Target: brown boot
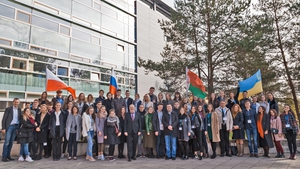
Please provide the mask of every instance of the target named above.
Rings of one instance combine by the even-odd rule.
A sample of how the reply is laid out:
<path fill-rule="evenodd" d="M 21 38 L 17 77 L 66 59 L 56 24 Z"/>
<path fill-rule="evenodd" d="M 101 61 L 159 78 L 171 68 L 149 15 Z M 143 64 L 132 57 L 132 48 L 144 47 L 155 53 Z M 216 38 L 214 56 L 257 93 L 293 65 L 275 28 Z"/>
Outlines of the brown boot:
<path fill-rule="evenodd" d="M 239 157 L 242 157 L 244 154 L 244 145 L 243 144 L 239 144 L 240 148 L 240 152 Z"/>
<path fill-rule="evenodd" d="M 238 143 L 236 143 L 238 154 L 237 152 L 236 156 L 239 156 L 241 152 L 240 148 L 240 144 Z"/>

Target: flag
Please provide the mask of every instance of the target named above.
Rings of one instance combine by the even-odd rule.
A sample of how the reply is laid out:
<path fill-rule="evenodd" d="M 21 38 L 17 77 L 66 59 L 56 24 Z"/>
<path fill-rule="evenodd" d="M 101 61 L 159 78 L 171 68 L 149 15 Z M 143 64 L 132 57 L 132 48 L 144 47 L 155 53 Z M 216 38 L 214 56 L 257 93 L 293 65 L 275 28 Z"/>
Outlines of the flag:
<path fill-rule="evenodd" d="M 241 100 L 243 97 L 243 91 L 247 91 L 248 92 L 248 96 L 250 96 L 254 95 L 263 91 L 261 77 L 261 72 L 259 69 L 256 73 L 247 79 L 239 82 L 239 86 L 240 88 L 239 93 L 238 100 Z"/>
<path fill-rule="evenodd" d="M 113 93 L 111 94 L 116 95 L 116 92 L 118 88 L 117 79 L 115 75 L 115 74 L 113 67 L 111 71 L 110 84 L 109 89 L 110 93 Z"/>
<path fill-rule="evenodd" d="M 193 95 L 203 99 L 206 97 L 205 88 L 205 86 L 204 86 L 202 81 L 201 80 L 196 74 L 192 72 L 187 68 L 186 69 L 186 77 L 187 85 L 187 89 L 191 91 Z"/>
<path fill-rule="evenodd" d="M 75 99 L 76 97 L 75 90 L 67 85 L 60 79 L 47 68 L 46 69 L 46 91 L 51 91 L 66 90 L 71 93 L 71 94 Z"/>

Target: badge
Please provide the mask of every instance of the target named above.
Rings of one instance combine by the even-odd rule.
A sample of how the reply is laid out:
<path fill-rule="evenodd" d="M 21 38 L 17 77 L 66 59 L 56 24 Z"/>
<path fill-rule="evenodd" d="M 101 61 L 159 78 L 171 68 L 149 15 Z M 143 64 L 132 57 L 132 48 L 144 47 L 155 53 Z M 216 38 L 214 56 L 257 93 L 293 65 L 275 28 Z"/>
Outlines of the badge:
<path fill-rule="evenodd" d="M 227 121 L 227 117 L 223 117 L 223 120 L 226 121 Z"/>
<path fill-rule="evenodd" d="M 249 125 L 251 122 L 251 120 L 248 120 Z"/>
<path fill-rule="evenodd" d="M 211 126 L 210 122 L 209 124 L 208 122 L 207 126 Z"/>
<path fill-rule="evenodd" d="M 190 127 L 195 128 L 195 126 L 193 125 Z"/>
<path fill-rule="evenodd" d="M 182 127 L 179 127 L 179 130 L 182 130 Z"/>
<path fill-rule="evenodd" d="M 286 124 L 286 128 L 290 128 L 291 127 L 290 124 Z"/>
<path fill-rule="evenodd" d="M 45 142 L 44 141 L 43 146 L 47 146 L 47 142 Z"/>

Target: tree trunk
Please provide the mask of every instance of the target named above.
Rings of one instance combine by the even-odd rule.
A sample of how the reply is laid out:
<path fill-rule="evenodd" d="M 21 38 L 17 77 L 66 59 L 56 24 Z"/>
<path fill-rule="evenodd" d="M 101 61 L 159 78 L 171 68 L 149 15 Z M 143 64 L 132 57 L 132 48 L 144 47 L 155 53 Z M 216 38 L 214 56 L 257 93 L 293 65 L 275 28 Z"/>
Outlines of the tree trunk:
<path fill-rule="evenodd" d="M 209 98 L 212 92 L 213 94 L 214 90 L 214 85 L 213 72 L 212 53 L 212 49 L 211 32 L 211 25 L 210 12 L 208 3 L 210 2 L 206 1 L 207 17 L 207 48 L 208 66 L 208 96 Z"/>
<path fill-rule="evenodd" d="M 276 9 L 274 9 L 275 18 L 276 30 L 277 34 L 277 38 L 283 61 L 283 62 L 287 76 L 288 83 L 291 89 L 291 94 L 292 92 L 293 99 L 295 106 L 296 111 L 298 118 L 299 122 L 300 120 L 299 111 L 298 100 L 297 98 L 295 89 L 294 84 L 291 77 L 291 74 L 288 68 L 288 64 L 285 55 L 282 43 L 282 38 L 281 40 L 280 32 L 279 23 L 276 11 Z"/>

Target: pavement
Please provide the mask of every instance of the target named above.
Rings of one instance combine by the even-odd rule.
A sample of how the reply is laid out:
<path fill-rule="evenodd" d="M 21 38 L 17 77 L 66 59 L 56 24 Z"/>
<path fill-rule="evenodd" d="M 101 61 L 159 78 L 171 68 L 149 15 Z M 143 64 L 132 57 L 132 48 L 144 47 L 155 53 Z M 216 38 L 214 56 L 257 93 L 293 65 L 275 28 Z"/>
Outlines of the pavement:
<path fill-rule="evenodd" d="M 50 158 L 32 162 L 18 162 L 15 156 L 15 161 L 7 162 L 0 162 L 0 169 L 24 169 L 28 168 L 33 169 L 78 169 L 86 169 L 90 168 L 97 169 L 95 168 L 116 169 L 150 169 L 154 168 L 159 169 L 197 169 L 201 168 L 206 169 L 300 169 L 300 156 L 295 160 L 289 160 L 287 156 L 285 159 L 278 159 L 274 158 L 275 154 L 271 154 L 271 158 L 260 157 L 258 158 L 250 158 L 249 155 L 244 155 L 244 157 L 221 157 L 219 156 L 215 159 L 204 159 L 201 161 L 197 159 L 190 159 L 182 161 L 179 157 L 175 161 L 171 160 L 160 159 L 138 158 L 129 163 L 126 159 L 117 159 L 113 162 L 96 160 L 95 162 L 90 162 L 86 160 L 84 156 L 78 156 L 78 160 L 68 160 L 65 158 L 55 162 Z"/>

